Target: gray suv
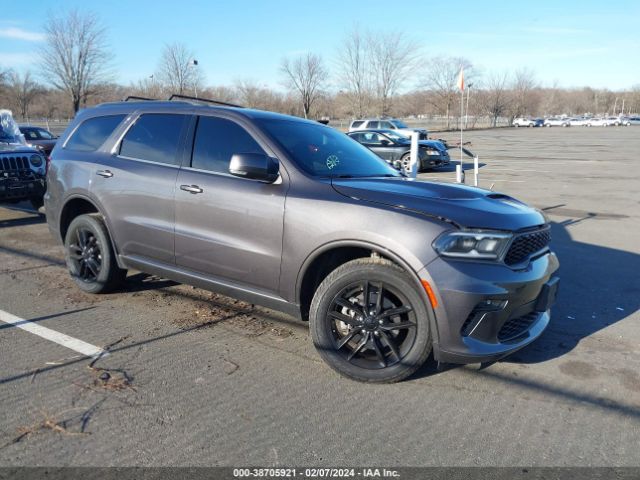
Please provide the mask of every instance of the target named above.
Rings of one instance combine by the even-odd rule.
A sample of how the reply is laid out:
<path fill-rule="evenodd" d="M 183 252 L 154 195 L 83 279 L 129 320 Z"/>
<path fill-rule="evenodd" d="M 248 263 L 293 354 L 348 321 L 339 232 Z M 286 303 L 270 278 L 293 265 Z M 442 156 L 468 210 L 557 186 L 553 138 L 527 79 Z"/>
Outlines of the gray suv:
<path fill-rule="evenodd" d="M 482 362 L 498 359 L 534 341 L 547 327 L 558 284 L 558 260 L 549 248 L 549 225 L 542 213 L 506 195 L 471 187 L 416 181 L 405 177 L 365 147 L 333 128 L 314 122 L 275 113 L 185 101 L 107 103 L 81 112 L 63 135 L 52 153 L 45 204 L 48 223 L 53 234 L 64 244 L 68 268 L 77 285 L 86 292 L 102 293 L 119 287 L 129 268 L 150 273 L 276 309 L 309 321 L 312 339 L 322 358 L 338 372 L 353 379 L 370 382 L 393 382 L 411 375 L 432 353 L 436 361 L 457 363 Z"/>

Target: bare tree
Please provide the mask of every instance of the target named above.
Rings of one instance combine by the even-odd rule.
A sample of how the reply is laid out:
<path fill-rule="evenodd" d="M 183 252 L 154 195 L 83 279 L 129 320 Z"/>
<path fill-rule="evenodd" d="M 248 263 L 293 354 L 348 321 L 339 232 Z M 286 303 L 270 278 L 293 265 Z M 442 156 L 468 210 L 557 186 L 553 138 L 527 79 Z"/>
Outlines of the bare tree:
<path fill-rule="evenodd" d="M 368 34 L 368 43 L 371 66 L 374 80 L 376 96 L 379 104 L 380 112 L 383 116 L 390 113 L 392 98 L 405 83 L 410 76 L 419 58 L 419 50 L 416 44 L 404 36 L 402 32 L 373 32 Z"/>
<path fill-rule="evenodd" d="M 502 116 L 507 112 L 510 102 L 508 86 L 509 80 L 509 75 L 507 72 L 501 73 L 496 72 L 489 75 L 486 79 L 482 96 L 485 111 L 490 115 L 492 127 L 496 127 L 498 118 Z"/>
<path fill-rule="evenodd" d="M 45 24 L 46 43 L 41 55 L 41 68 L 43 77 L 47 78 L 55 88 L 66 92 L 71 99 L 74 112 L 78 111 L 82 101 L 86 102 L 87 98 L 94 93 L 94 87 L 100 83 L 105 83 L 110 80 L 110 73 L 109 66 L 112 57 L 107 47 L 105 30 L 100 24 L 98 19 L 94 14 L 72 11 L 64 16 L 50 16 Z"/>
<path fill-rule="evenodd" d="M 41 92 L 41 88 L 39 84 L 33 80 L 30 71 L 26 71 L 23 75 L 16 72 L 11 72 L 9 83 L 9 89 L 10 93 L 18 107 L 22 119 L 26 119 L 28 116 L 30 106 L 34 100 Z"/>
<path fill-rule="evenodd" d="M 345 96 L 351 107 L 352 113 L 360 119 L 366 115 L 370 107 L 372 92 L 372 76 L 369 47 L 367 40 L 356 26 L 351 32 L 346 34 L 338 54 L 336 62 L 339 83 L 344 89 Z"/>
<path fill-rule="evenodd" d="M 515 71 L 513 81 L 511 88 L 512 92 L 511 113 L 512 118 L 519 117 L 525 115 L 532 115 L 537 109 L 539 101 L 536 91 L 538 85 L 535 77 L 535 73 L 530 69 L 526 68 L 522 68 Z"/>
<path fill-rule="evenodd" d="M 182 43 L 174 43 L 169 45 L 165 45 L 160 61 L 158 71 L 156 76 L 161 85 L 171 93 L 182 94 L 192 93 L 197 96 L 197 89 L 202 86 L 203 78 L 201 73 L 194 61 L 194 52 L 190 50 Z"/>
<path fill-rule="evenodd" d="M 442 113 L 446 115 L 447 123 L 446 122 L 447 130 L 450 126 L 450 122 L 451 112 L 456 100 L 460 96 L 460 92 L 457 86 L 457 81 L 461 68 L 464 68 L 465 79 L 467 84 L 476 76 L 471 62 L 465 58 L 459 57 L 447 57 L 440 56 L 430 59 L 427 63 L 427 67 L 424 73 L 426 79 L 423 85 L 434 94 L 427 99 Z"/>
<path fill-rule="evenodd" d="M 291 60 L 286 57 L 282 62 L 281 67 L 281 71 L 285 78 L 285 84 L 291 89 L 296 91 L 300 96 L 303 109 L 304 118 L 308 118 L 314 103 L 318 98 L 321 90 L 327 78 L 328 73 L 320 56 L 310 53 Z"/>

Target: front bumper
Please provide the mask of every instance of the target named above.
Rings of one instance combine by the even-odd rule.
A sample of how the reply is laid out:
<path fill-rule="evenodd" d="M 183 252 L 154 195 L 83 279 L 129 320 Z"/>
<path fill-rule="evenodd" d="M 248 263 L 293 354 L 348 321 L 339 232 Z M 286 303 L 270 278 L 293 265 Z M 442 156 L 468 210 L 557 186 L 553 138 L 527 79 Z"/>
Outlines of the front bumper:
<path fill-rule="evenodd" d="M 471 363 L 495 361 L 529 344 L 541 335 L 550 322 L 550 307 L 554 302 L 558 287 L 558 278 L 554 274 L 560 265 L 554 253 L 550 252 L 531 261 L 525 269 L 515 270 L 500 264 L 453 261 L 438 258 L 425 267 L 419 274 L 432 285 L 438 298 L 438 305 L 435 311 L 437 332 L 434 336 L 434 355 L 438 361 L 450 363 Z"/>
<path fill-rule="evenodd" d="M 450 164 L 450 158 L 448 154 L 441 154 L 439 155 L 425 155 L 420 158 L 420 162 L 421 170 L 425 170 L 439 167 Z"/>
<path fill-rule="evenodd" d="M 45 181 L 43 177 L 32 175 L 23 177 L 15 176 L 0 176 L 0 202 L 7 201 L 16 201 L 38 197 L 42 197 L 45 191 Z"/>

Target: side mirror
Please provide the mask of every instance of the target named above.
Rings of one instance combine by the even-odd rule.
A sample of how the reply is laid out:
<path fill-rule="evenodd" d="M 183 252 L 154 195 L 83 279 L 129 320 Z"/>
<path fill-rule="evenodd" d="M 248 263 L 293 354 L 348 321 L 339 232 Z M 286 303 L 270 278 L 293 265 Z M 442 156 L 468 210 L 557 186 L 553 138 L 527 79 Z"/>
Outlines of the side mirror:
<path fill-rule="evenodd" d="M 229 171 L 234 176 L 271 183 L 276 181 L 279 174 L 279 164 L 277 160 L 266 155 L 253 153 L 240 153 L 233 155 L 230 162 Z"/>
<path fill-rule="evenodd" d="M 390 145 L 390 142 L 388 140 L 384 139 L 382 139 L 381 142 L 380 142 L 382 146 L 386 146 Z"/>

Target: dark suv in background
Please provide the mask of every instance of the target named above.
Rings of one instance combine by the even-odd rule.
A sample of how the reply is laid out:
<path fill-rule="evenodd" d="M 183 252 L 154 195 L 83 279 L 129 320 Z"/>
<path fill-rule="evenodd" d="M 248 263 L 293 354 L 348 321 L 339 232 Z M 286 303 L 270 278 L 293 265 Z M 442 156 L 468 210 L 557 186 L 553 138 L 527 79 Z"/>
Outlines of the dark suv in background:
<path fill-rule="evenodd" d="M 506 195 L 471 187 L 416 181 L 405 177 L 365 147 L 332 128 L 319 123 L 268 112 L 183 101 L 117 102 L 85 110 L 77 116 L 53 150 L 45 202 L 50 229 L 64 244 L 67 266 L 80 289 L 98 294 L 118 287 L 129 269 L 140 270 L 277 309 L 310 321 L 311 337 L 322 358 L 339 373 L 360 381 L 389 382 L 403 379 L 420 367 L 432 351 L 437 361 L 462 363 L 496 360 L 534 341 L 548 325 L 557 286 L 558 259 L 549 249 L 549 226 L 543 214 Z"/>

